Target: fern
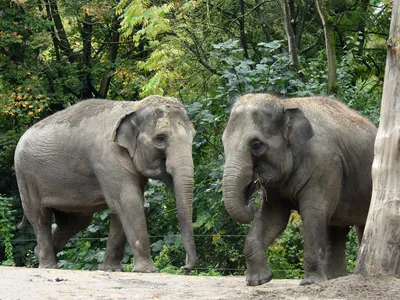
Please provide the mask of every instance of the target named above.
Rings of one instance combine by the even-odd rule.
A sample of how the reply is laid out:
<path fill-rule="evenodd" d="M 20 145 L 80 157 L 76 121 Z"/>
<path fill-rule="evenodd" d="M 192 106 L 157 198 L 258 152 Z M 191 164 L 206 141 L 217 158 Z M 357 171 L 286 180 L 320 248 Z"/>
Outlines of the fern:
<path fill-rule="evenodd" d="M 183 45 L 190 39 L 187 29 L 188 25 L 186 21 L 190 13 L 195 9 L 197 1 L 188 1 L 185 5 L 181 6 L 176 3 L 170 3 L 157 6 L 151 6 L 148 1 L 138 0 L 134 0 L 126 7 L 127 0 L 121 0 L 120 4 L 116 7 L 119 12 L 123 11 L 122 15 L 121 30 L 124 37 L 131 36 L 136 46 L 143 42 L 150 53 L 146 60 L 137 63 L 138 70 L 148 74 L 147 76 L 148 80 L 143 82 L 140 93 L 141 96 L 146 96 L 150 94 L 166 94 L 173 95 L 181 80 L 186 76 L 192 76 L 191 71 L 184 58 L 187 51 Z"/>

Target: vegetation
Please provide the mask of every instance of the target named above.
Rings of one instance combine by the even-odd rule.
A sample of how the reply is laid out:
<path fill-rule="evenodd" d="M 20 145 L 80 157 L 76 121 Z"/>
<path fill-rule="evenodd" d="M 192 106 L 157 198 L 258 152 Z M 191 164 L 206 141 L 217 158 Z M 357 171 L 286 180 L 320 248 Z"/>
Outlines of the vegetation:
<path fill-rule="evenodd" d="M 243 274 L 245 267 L 243 253 L 244 237 L 249 227 L 234 223 L 225 211 L 221 194 L 221 184 L 224 159 L 221 137 L 231 104 L 242 93 L 267 91 L 284 96 L 305 96 L 331 93 L 378 124 L 386 54 L 385 43 L 388 34 L 391 5 L 389 0 L 311 1 L 278 0 L 274 1 L 252 0 L 181 1 L 145 0 L 120 1 L 88 0 L 67 1 L 59 0 L 0 0 L 0 196 L 0 261 L 6 264 L 36 266 L 33 250 L 35 243 L 31 228 L 21 231 L 15 230 L 22 211 L 12 167 L 14 147 L 22 133 L 35 122 L 82 99 L 95 97 L 134 101 L 152 93 L 175 96 L 184 102 L 197 131 L 193 147 L 195 170 L 194 220 L 195 236 L 199 258 L 196 274 Z M 145 194 L 150 208 L 148 219 L 151 237 L 153 258 L 157 267 L 166 272 L 182 272 L 179 268 L 185 258 L 181 246 L 173 196 L 162 183 L 151 181 Z M 60 267 L 74 269 L 96 269 L 103 259 L 109 211 L 98 213 L 87 230 L 78 234 L 59 255 Z M 302 253 L 301 222 L 295 211 L 286 230 L 266 254 L 277 278 L 299 278 L 302 273 Z M 349 265 L 354 267 L 357 248 L 353 230 L 349 242 Z M 127 246 L 124 261 L 127 267 L 132 266 L 132 252 Z"/>

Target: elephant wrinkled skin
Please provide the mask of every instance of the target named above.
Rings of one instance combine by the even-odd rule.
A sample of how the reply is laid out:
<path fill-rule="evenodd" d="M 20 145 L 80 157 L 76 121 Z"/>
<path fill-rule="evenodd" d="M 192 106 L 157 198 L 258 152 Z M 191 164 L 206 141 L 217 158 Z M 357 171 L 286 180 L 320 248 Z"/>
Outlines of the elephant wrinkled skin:
<path fill-rule="evenodd" d="M 265 259 L 265 250 L 285 228 L 292 210 L 298 210 L 303 221 L 304 253 L 304 278 L 301 282 L 302 285 L 315 283 L 346 274 L 345 247 L 346 238 L 350 225 L 356 225 L 360 242 L 368 211 L 372 188 L 371 171 L 375 138 L 377 129 L 372 123 L 335 99 L 324 97 L 282 99 L 266 94 L 249 94 L 238 99 L 233 106 L 223 137 L 226 160 L 223 179 L 223 192 L 225 207 L 233 219 L 241 223 L 253 223 L 245 242 L 245 253 L 247 268 L 247 285 L 258 285 L 271 281 L 272 273 Z M 263 195 L 259 210 L 255 213 L 251 197 L 257 185 L 262 186 Z"/>
<path fill-rule="evenodd" d="M 192 147 L 194 128 L 187 116 L 184 106 L 177 99 L 155 96 L 151 96 L 137 102 L 114 101 L 95 99 L 82 101 L 39 122 L 26 131 L 18 143 L 15 154 L 15 168 L 23 207 L 26 219 L 32 224 L 37 240 L 35 251 L 40 268 L 57 268 L 56 255 L 73 235 L 87 227 L 90 223 L 94 213 L 110 207 L 112 212 L 103 269 L 113 271 L 122 270 L 121 261 L 125 245 L 127 240 L 134 251 L 135 265 L 133 272 L 155 272 L 150 255 L 150 245 L 143 204 L 144 191 L 148 178 L 159 179 L 171 185 L 174 189 L 183 245 L 186 251 L 186 262 L 185 269 L 190 270 L 195 266 L 196 256 L 192 224 L 193 172 Z M 51 233 L 52 215 L 57 226 Z"/>

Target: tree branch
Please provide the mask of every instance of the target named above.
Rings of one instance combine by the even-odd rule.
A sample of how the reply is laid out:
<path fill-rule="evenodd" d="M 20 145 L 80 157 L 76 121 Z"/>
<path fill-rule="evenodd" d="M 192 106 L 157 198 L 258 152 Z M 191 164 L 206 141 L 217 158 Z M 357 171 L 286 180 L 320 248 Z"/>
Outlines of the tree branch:
<path fill-rule="evenodd" d="M 119 19 L 116 15 L 113 20 L 113 24 L 111 30 L 111 40 L 112 44 L 111 44 L 109 56 L 109 60 L 112 64 L 112 67 L 110 71 L 116 70 L 114 65 L 117 57 L 119 42 L 119 32 L 120 24 Z M 111 78 L 112 76 L 109 74 L 105 74 L 102 79 L 102 81 L 99 89 L 99 93 L 101 98 L 106 98 L 110 86 Z"/>
<path fill-rule="evenodd" d="M 75 55 L 70 45 L 59 13 L 57 4 L 57 0 L 47 0 L 49 1 L 47 5 L 49 5 L 52 19 L 56 28 L 59 39 L 59 45 L 61 49 L 67 56 L 70 62 L 73 63 L 75 60 Z"/>

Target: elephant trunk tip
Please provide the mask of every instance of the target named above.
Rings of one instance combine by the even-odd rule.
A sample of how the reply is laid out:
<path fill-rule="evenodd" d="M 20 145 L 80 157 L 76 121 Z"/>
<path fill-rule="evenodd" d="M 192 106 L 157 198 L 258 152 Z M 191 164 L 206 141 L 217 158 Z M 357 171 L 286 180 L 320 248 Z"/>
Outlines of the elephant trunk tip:
<path fill-rule="evenodd" d="M 237 223 L 244 224 L 248 224 L 252 222 L 255 216 L 255 211 L 254 204 L 251 200 L 248 206 L 246 206 L 242 207 L 238 210 L 236 206 L 232 206 L 232 202 L 228 201 L 224 201 L 225 207 L 228 213 Z"/>

